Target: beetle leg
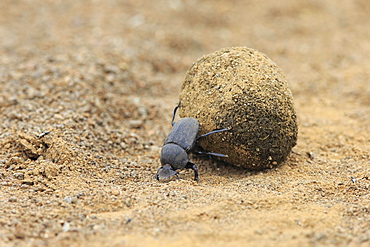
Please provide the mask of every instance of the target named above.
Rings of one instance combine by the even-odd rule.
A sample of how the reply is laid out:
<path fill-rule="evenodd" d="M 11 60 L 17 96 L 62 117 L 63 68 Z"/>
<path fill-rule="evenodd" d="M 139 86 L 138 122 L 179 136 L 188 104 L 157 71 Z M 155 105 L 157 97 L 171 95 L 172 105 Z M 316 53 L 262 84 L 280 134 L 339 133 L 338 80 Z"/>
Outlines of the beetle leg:
<path fill-rule="evenodd" d="M 197 151 L 193 151 L 193 153 L 201 155 L 209 155 L 221 157 L 228 157 L 228 155 L 216 153 L 208 152 Z"/>
<path fill-rule="evenodd" d="M 212 131 L 202 135 L 198 137 L 196 141 L 197 141 L 205 137 L 206 136 L 210 135 L 211 134 L 220 132 L 230 130 L 226 128 L 222 129 L 218 129 L 212 130 Z"/>
<path fill-rule="evenodd" d="M 175 108 L 174 107 L 172 118 L 172 122 L 171 123 L 173 127 L 175 123 L 174 121 L 177 110 L 180 106 L 181 104 L 181 100 Z"/>
<path fill-rule="evenodd" d="M 179 105 L 176 106 L 173 111 L 172 119 L 171 123 L 173 127 L 175 123 L 174 121 L 177 110 L 180 106 L 180 102 Z"/>
<path fill-rule="evenodd" d="M 197 166 L 191 162 L 188 162 L 185 167 L 186 168 L 194 170 L 194 179 L 195 181 L 199 181 L 199 177 L 197 176 L 199 176 Z"/>

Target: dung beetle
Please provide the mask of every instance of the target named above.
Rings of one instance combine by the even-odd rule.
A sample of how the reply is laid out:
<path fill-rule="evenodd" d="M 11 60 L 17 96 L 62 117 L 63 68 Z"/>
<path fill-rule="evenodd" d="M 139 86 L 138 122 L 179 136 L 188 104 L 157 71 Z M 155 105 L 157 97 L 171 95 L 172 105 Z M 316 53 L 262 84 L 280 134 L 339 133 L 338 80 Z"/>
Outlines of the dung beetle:
<path fill-rule="evenodd" d="M 195 150 L 197 141 L 211 134 L 228 130 L 229 129 L 216 129 L 208 133 L 202 135 L 197 138 L 199 128 L 199 124 L 196 119 L 189 117 L 182 118 L 175 123 L 174 120 L 176 112 L 180 105 L 180 104 L 174 108 L 172 119 L 172 128 L 164 142 L 162 147 L 160 159 L 162 166 L 158 170 L 156 176 L 156 180 L 167 179 L 179 173 L 175 170 L 181 170 L 185 168 L 194 170 L 194 180 L 199 181 L 197 166 L 189 161 L 189 153 L 218 156 L 221 157 L 227 157 L 227 155 L 215 153 L 199 151 Z"/>

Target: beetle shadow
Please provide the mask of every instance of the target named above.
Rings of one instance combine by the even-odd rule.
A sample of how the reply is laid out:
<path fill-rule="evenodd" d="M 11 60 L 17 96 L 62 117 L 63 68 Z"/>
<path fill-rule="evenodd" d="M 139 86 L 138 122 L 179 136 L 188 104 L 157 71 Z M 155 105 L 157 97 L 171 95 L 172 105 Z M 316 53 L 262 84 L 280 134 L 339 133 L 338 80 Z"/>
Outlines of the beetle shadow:
<path fill-rule="evenodd" d="M 200 179 L 202 178 L 202 174 L 204 175 L 206 174 L 212 176 L 218 176 L 226 178 L 242 179 L 248 177 L 250 177 L 261 174 L 266 174 L 271 173 L 275 170 L 280 170 L 284 166 L 296 167 L 300 160 L 304 159 L 308 159 L 310 158 L 303 155 L 292 150 L 289 156 L 282 162 L 273 167 L 269 168 L 265 168 L 253 170 L 247 168 L 234 165 L 217 159 L 212 156 L 208 155 L 202 155 L 192 154 L 191 157 L 194 162 L 198 167 L 200 175 Z"/>
<path fill-rule="evenodd" d="M 252 170 L 247 168 L 234 165 L 217 159 L 210 155 L 202 155 L 191 153 L 189 156 L 190 160 L 196 165 L 199 171 L 199 176 L 201 182 L 205 176 L 214 176 L 226 178 L 239 179 L 243 179 L 247 177 L 252 177 L 256 175 L 262 174 L 266 174 L 272 172 L 271 170 L 275 170 L 287 165 L 292 166 L 296 166 L 298 157 L 303 156 L 300 154 L 298 154 L 292 151 L 291 155 L 289 155 L 285 161 L 271 168 L 265 168 L 257 170 Z M 193 172 L 189 169 L 185 169 L 181 171 L 178 169 L 179 173 L 177 175 L 165 180 L 161 180 L 161 182 L 166 183 L 176 180 L 186 180 L 194 178 Z"/>
<path fill-rule="evenodd" d="M 197 166 L 199 170 L 200 174 L 205 174 L 223 177 L 228 178 L 236 178 L 234 179 L 244 178 L 262 173 L 267 173 L 270 169 L 255 170 L 251 170 L 243 167 L 233 165 L 217 159 L 211 156 L 205 155 L 197 155 L 193 154 L 191 158 Z M 201 180 L 202 175 L 200 175 Z"/>

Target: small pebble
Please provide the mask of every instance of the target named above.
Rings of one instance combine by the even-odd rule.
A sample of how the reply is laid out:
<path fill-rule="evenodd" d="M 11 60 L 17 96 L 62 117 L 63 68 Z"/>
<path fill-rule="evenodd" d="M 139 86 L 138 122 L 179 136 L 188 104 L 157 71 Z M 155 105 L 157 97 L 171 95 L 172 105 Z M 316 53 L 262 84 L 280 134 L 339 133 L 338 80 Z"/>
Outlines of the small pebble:
<path fill-rule="evenodd" d="M 68 222 L 64 222 L 62 229 L 63 232 L 65 232 L 69 231 L 70 227 L 70 224 Z"/>
<path fill-rule="evenodd" d="M 24 173 L 18 173 L 20 172 L 16 173 L 13 174 L 16 179 L 23 180 L 24 178 Z"/>
<path fill-rule="evenodd" d="M 10 197 L 8 200 L 8 202 L 17 202 L 17 198 L 13 197 Z"/>
<path fill-rule="evenodd" d="M 66 196 L 63 200 L 68 203 L 71 203 L 76 204 L 78 200 L 77 197 L 74 197 Z"/>
<path fill-rule="evenodd" d="M 116 196 L 120 195 L 120 191 L 116 189 L 112 189 L 111 192 L 112 195 Z"/>

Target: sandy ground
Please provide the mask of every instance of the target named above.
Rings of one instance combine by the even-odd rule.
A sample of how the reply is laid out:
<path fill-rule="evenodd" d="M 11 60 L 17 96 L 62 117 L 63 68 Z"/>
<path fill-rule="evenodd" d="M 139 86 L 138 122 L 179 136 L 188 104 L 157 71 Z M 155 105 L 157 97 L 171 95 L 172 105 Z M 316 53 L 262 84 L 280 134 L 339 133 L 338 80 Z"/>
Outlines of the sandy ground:
<path fill-rule="evenodd" d="M 214 1 L 181 0 L 135 1 L 96 0 L 86 1 L 53 1 L 1 0 L 0 5 L 0 238 L 0 246 L 286 246 L 370 246 L 370 34 L 370 4 L 369 0 L 253 1 L 220 0 Z M 193 172 L 182 171 L 180 177 L 167 182 L 157 182 L 154 177 L 159 165 L 159 151 L 170 128 L 172 110 L 177 104 L 181 84 L 188 68 L 201 56 L 229 46 L 247 46 L 265 53 L 283 69 L 293 93 L 299 121 L 298 143 L 286 162 L 277 168 L 252 172 L 241 168 L 215 163 L 207 159 L 193 158 L 200 171 L 200 182 L 192 181 Z"/>

